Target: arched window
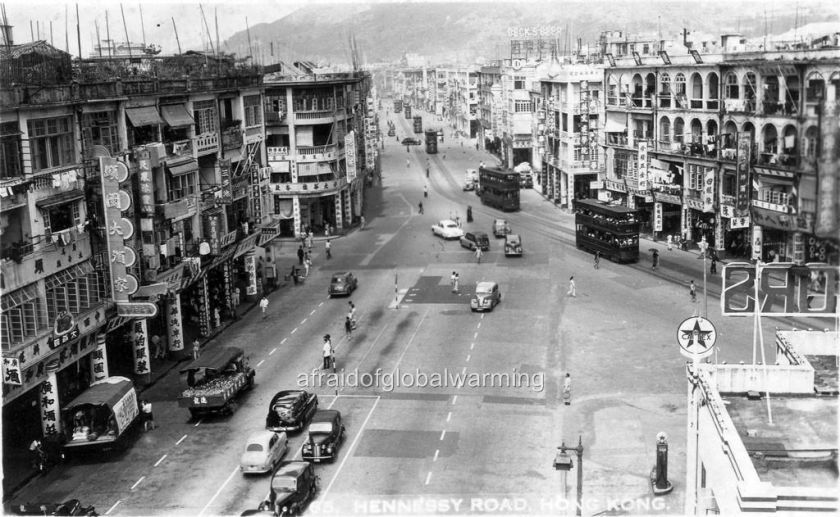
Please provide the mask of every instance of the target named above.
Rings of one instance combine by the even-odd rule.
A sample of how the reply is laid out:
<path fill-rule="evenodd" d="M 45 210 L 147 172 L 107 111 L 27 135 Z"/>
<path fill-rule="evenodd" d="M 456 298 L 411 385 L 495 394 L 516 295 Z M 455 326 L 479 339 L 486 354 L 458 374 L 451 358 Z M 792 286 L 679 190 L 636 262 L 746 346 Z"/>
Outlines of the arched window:
<path fill-rule="evenodd" d="M 660 95 L 671 95 L 671 90 L 670 77 L 668 73 L 662 73 L 660 76 Z"/>
<path fill-rule="evenodd" d="M 718 110 L 720 93 L 718 83 L 719 79 L 716 73 L 712 72 L 707 77 L 707 88 L 706 109 Z"/>
<path fill-rule="evenodd" d="M 661 143 L 665 144 L 669 144 L 671 140 L 671 126 L 670 121 L 668 117 L 662 116 L 659 124 L 660 132 L 659 139 Z"/>
<path fill-rule="evenodd" d="M 691 89 L 691 99 L 703 99 L 703 83 L 702 76 L 698 73 L 694 73 L 691 77 L 692 88 Z"/>
<path fill-rule="evenodd" d="M 770 155 L 775 155 L 779 153 L 778 144 L 778 133 L 774 125 L 770 124 L 766 124 L 762 129 L 761 140 L 761 150 L 763 154 Z M 771 159 L 768 155 L 767 160 Z M 767 164 L 767 161 L 763 162 Z"/>
<path fill-rule="evenodd" d="M 789 124 L 783 128 L 782 150 L 784 154 L 797 155 L 798 153 L 797 131 L 794 125 Z"/>
<path fill-rule="evenodd" d="M 699 119 L 694 118 L 696 119 L 692 119 L 690 127 L 691 129 L 691 143 L 696 144 L 702 144 L 702 124 Z"/>
<path fill-rule="evenodd" d="M 730 120 L 725 123 L 724 127 L 719 140 L 722 151 L 721 154 L 722 158 L 730 160 L 734 160 L 736 155 L 737 143 L 737 133 L 738 133 L 736 124 Z"/>
<path fill-rule="evenodd" d="M 684 139 L 684 122 L 681 117 L 677 117 L 674 121 L 673 138 L 674 143 L 683 143 Z"/>
<path fill-rule="evenodd" d="M 631 92 L 631 96 L 633 100 L 633 105 L 639 107 L 643 106 L 642 100 L 644 87 L 643 82 L 641 75 L 637 73 L 632 77 Z"/>
<path fill-rule="evenodd" d="M 686 93 L 686 81 L 685 77 L 683 73 L 678 73 L 675 77 L 675 94 L 684 96 Z"/>
<path fill-rule="evenodd" d="M 818 148 L 817 150 L 818 143 L 819 131 L 816 126 L 812 126 L 806 129 L 805 136 L 803 154 L 807 160 L 815 160 L 818 155 Z"/>
<path fill-rule="evenodd" d="M 737 74 L 730 72 L 725 76 L 724 87 L 724 95 L 725 99 L 731 99 L 735 100 L 739 99 L 739 84 Z"/>
<path fill-rule="evenodd" d="M 718 130 L 716 121 L 712 119 L 707 122 L 706 127 L 707 143 L 713 144 L 717 139 Z"/>
<path fill-rule="evenodd" d="M 817 103 L 821 99 L 825 98 L 825 81 L 822 75 L 818 72 L 812 72 L 808 77 L 806 81 L 806 102 L 811 103 Z"/>

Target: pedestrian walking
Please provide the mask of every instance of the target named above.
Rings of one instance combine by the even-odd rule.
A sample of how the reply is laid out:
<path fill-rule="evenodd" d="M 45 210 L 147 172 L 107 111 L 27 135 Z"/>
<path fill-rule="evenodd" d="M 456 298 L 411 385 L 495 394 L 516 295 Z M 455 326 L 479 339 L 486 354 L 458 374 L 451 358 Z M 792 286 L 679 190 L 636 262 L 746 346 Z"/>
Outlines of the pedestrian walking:
<path fill-rule="evenodd" d="M 419 214 L 423 214 L 424 212 L 423 203 L 421 202 L 419 202 L 418 207 Z"/>
<path fill-rule="evenodd" d="M 141 401 L 141 410 L 143 414 L 144 426 L 144 431 L 148 431 L 150 427 L 153 431 L 156 426 L 154 420 L 152 405 L 148 400 L 145 399 Z"/>
<path fill-rule="evenodd" d="M 461 224 L 460 216 L 456 216 L 456 224 L 458 228 L 461 228 L 462 225 Z"/>
<path fill-rule="evenodd" d="M 303 245 L 300 245 L 299 249 L 297 250 L 297 254 L 299 261 L 299 265 L 303 265 L 305 251 L 304 253 Z"/>
<path fill-rule="evenodd" d="M 696 286 L 693 280 L 690 281 L 689 291 L 692 303 L 696 302 Z"/>
<path fill-rule="evenodd" d="M 711 259 L 710 269 L 710 273 L 714 276 L 717 272 L 717 265 L 718 259 L 716 255 L 713 255 Z"/>
<path fill-rule="evenodd" d="M 668 251 L 672 251 L 673 245 L 673 238 L 671 234 L 668 234 L 667 237 L 667 249 Z"/>
<path fill-rule="evenodd" d="M 652 249 L 652 270 L 656 270 L 659 264 L 659 254 L 658 250 L 654 249 L 653 251 Z"/>
<path fill-rule="evenodd" d="M 424 185 L 424 198 L 428 198 L 428 186 L 426 185 Z"/>
<path fill-rule="evenodd" d="M 154 347 L 153 358 L 157 359 L 162 358 L 161 339 L 158 334 L 154 334 L 150 340 Z"/>
<path fill-rule="evenodd" d="M 304 260 L 305 276 L 307 276 L 308 277 L 311 266 L 312 266 L 312 262 L 310 257 L 306 257 L 305 262 Z"/>
<path fill-rule="evenodd" d="M 453 292 L 460 295 L 459 290 L 460 277 L 458 273 L 455 273 L 455 277 L 453 287 Z"/>
<path fill-rule="evenodd" d="M 563 391 L 563 395 L 564 405 L 570 405 L 571 399 L 571 381 L 570 374 L 566 373 L 564 380 Z"/>
<path fill-rule="evenodd" d="M 348 301 L 349 309 L 348 313 L 348 317 L 349 317 L 354 327 L 356 323 L 355 313 L 356 315 L 356 308 L 353 302 L 352 301 Z"/>
<path fill-rule="evenodd" d="M 478 246 L 475 251 L 475 256 L 478 264 L 482 263 L 481 262 L 482 254 L 483 253 L 481 248 L 482 247 Z"/>
<path fill-rule="evenodd" d="M 600 251 L 596 251 L 594 257 L 594 269 L 599 269 L 600 257 Z"/>
<path fill-rule="evenodd" d="M 307 245 L 309 253 L 311 254 L 312 249 L 313 245 L 313 236 L 311 232 L 307 232 Z"/>
<path fill-rule="evenodd" d="M 267 308 L 269 304 L 269 299 L 268 301 L 267 297 L 263 296 L 259 303 L 259 306 L 261 310 L 262 314 L 262 319 L 265 319 L 267 316 Z"/>
<path fill-rule="evenodd" d="M 352 333 L 353 327 L 352 321 L 349 315 L 348 315 L 345 320 L 344 326 L 345 328 L 346 336 L 348 339 L 352 337 Z"/>
<path fill-rule="evenodd" d="M 406 163 L 407 168 L 410 168 L 410 160 L 411 159 L 407 158 Z M 408 146 L 407 149 L 408 151 Z"/>
<path fill-rule="evenodd" d="M 576 287 L 575 283 L 574 278 L 573 276 L 570 276 L 569 283 L 569 289 L 567 293 L 567 296 L 576 297 Z"/>
<path fill-rule="evenodd" d="M 364 215 L 363 214 L 360 218 L 360 229 L 363 230 L 364 230 L 366 224 L 366 220 Z"/>
<path fill-rule="evenodd" d="M 326 257 L 327 259 L 331 259 L 331 244 L 329 238 L 325 243 L 325 249 Z"/>
<path fill-rule="evenodd" d="M 192 345 L 192 350 L 193 360 L 197 360 L 199 358 L 201 350 L 201 345 L 199 340 L 197 337 L 193 340 Z"/>
<path fill-rule="evenodd" d="M 450 276 L 450 286 L 453 293 L 456 292 L 456 273 L 454 270 Z"/>
<path fill-rule="evenodd" d="M 322 356 L 323 354 L 323 369 L 326 370 L 333 366 L 333 354 L 334 352 L 332 348 L 331 339 L 330 335 L 326 334 L 323 339 Z"/>

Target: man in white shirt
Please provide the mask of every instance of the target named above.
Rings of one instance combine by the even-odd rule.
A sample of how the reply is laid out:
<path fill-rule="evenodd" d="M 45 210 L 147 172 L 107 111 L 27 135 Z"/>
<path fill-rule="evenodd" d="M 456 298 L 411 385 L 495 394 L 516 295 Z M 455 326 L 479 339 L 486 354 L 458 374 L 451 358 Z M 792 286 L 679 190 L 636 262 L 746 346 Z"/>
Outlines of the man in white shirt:
<path fill-rule="evenodd" d="M 259 306 L 262 312 L 262 318 L 265 319 L 266 317 L 266 313 L 269 302 L 267 298 L 267 297 L 264 296 L 259 302 Z"/>
<path fill-rule="evenodd" d="M 333 365 L 333 353 L 332 346 L 329 333 L 324 336 L 323 351 L 323 369 L 330 369 Z"/>

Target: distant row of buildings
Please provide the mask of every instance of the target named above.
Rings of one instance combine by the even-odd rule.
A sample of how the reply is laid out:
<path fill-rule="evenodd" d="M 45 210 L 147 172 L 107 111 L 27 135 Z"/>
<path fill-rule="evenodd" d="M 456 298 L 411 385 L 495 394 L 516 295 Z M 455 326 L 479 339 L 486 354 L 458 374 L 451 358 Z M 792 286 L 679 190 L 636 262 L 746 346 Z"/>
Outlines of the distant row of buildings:
<path fill-rule="evenodd" d="M 92 382 L 115 374 L 141 379 L 151 370 L 152 336 L 162 337 L 172 352 L 191 351 L 193 340 L 203 340 L 219 331 L 242 299 L 260 297 L 266 276 L 278 276 L 268 244 L 275 238 L 296 238 L 305 231 L 336 232 L 356 223 L 364 208 L 363 179 L 376 168 L 378 133 L 369 73 L 319 70 L 307 62 L 259 69 L 236 63 L 232 57 L 189 52 L 176 56 L 141 55 L 77 60 L 43 41 L 14 45 L 9 27 L 4 27 L 7 44 L 0 47 L 0 285 L 2 289 L 3 427 L 4 447 L 19 447 L 37 436 L 54 434 L 59 421 L 56 412 Z"/>
<path fill-rule="evenodd" d="M 629 37 L 619 32 L 605 32 L 598 43 L 560 60 L 556 48 L 544 40 L 512 41 L 512 57 L 485 66 L 396 69 L 385 84 L 411 104 L 433 112 L 498 157 L 509 168 L 528 161 L 534 172 L 535 188 L 558 205 L 570 209 L 575 198 L 594 197 L 642 210 L 643 232 L 665 239 L 666 235 L 695 242 L 704 239 L 722 256 L 767 260 L 839 262 L 837 240 L 840 191 L 836 156 L 840 81 L 840 44 L 837 33 L 805 42 L 774 45 L 772 50 L 757 47 L 738 35 L 723 35 L 719 41 L 667 40 Z"/>

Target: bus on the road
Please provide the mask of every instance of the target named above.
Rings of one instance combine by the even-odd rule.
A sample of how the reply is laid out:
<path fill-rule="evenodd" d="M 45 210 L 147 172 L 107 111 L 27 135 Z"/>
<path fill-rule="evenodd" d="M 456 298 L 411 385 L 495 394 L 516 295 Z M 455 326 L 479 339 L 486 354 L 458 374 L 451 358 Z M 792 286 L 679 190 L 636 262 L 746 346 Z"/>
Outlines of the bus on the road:
<path fill-rule="evenodd" d="M 639 222 L 638 211 L 624 206 L 618 206 L 594 199 L 580 199 L 574 201 L 576 230 L 576 247 L 594 253 L 599 250 L 602 257 L 618 262 L 637 262 L 639 257 Z"/>
<path fill-rule="evenodd" d="M 491 167 L 479 167 L 479 178 L 478 193 L 483 204 L 505 211 L 516 211 L 520 209 L 520 182 L 519 173 L 514 171 Z"/>

